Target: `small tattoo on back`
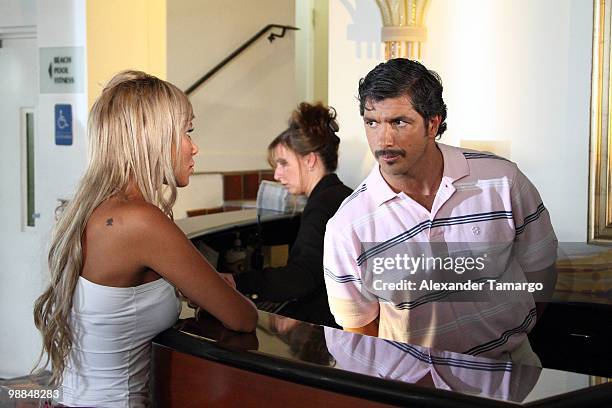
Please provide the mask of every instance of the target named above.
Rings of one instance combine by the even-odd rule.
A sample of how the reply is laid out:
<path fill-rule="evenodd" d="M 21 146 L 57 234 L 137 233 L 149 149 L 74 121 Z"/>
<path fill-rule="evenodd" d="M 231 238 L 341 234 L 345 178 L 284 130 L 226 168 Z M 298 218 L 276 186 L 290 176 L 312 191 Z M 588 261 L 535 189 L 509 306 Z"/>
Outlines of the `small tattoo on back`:
<path fill-rule="evenodd" d="M 113 226 L 113 218 L 108 218 L 106 221 L 106 226 Z"/>

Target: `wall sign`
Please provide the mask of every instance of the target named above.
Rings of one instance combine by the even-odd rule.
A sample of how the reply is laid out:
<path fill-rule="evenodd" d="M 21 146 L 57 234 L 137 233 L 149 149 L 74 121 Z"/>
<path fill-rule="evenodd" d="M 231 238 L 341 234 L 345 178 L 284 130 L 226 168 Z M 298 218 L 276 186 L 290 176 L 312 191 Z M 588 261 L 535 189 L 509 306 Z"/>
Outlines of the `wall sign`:
<path fill-rule="evenodd" d="M 80 93 L 84 92 L 84 47 L 46 47 L 39 49 L 40 53 L 40 93 Z"/>
<path fill-rule="evenodd" d="M 71 104 L 55 104 L 55 144 L 58 145 L 72 145 L 73 141 L 72 108 Z"/>

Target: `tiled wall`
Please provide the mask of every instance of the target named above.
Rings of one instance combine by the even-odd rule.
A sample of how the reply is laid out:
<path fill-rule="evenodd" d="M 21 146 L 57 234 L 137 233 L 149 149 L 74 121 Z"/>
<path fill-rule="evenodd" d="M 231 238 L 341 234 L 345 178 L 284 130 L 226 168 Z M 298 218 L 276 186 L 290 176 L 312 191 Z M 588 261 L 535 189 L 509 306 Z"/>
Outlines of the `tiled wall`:
<path fill-rule="evenodd" d="M 243 200 L 256 200 L 258 188 L 262 180 L 269 180 L 273 181 L 273 172 L 270 170 L 261 170 L 257 171 L 241 172 L 224 173 L 223 177 L 224 201 Z"/>
<path fill-rule="evenodd" d="M 254 171 L 234 172 L 227 172 L 221 173 L 223 180 L 223 200 L 226 204 L 228 202 L 245 201 L 252 201 L 256 200 L 259 186 L 262 180 L 266 180 L 273 181 L 273 170 L 252 170 Z M 218 207 L 190 209 L 186 211 L 187 216 L 190 217 L 201 215 L 212 214 L 222 212 L 239 210 L 243 208 L 237 203 L 229 203 Z"/>

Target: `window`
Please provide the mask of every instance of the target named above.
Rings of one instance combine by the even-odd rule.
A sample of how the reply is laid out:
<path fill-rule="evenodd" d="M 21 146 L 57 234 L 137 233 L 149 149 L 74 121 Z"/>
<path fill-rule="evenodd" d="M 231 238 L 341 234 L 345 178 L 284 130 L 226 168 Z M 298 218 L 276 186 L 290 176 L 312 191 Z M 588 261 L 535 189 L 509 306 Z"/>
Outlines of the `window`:
<path fill-rule="evenodd" d="M 35 149 L 35 130 L 34 111 L 30 108 L 22 108 L 22 157 L 23 187 L 23 193 L 24 225 L 28 227 L 34 227 L 36 219 L 38 215 L 35 209 L 35 157 L 34 153 Z"/>

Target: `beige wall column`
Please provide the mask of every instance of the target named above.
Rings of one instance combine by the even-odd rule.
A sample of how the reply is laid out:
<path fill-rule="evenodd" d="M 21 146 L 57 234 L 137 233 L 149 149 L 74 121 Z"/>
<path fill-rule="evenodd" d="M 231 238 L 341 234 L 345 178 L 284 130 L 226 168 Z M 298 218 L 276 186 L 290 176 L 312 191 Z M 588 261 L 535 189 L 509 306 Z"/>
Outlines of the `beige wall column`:
<path fill-rule="evenodd" d="M 101 91 L 102 87 L 116 72 L 127 69 L 135 69 L 144 71 L 164 79 L 166 78 L 166 0 L 87 0 L 87 54 L 88 76 L 88 99 L 90 107 Z"/>

